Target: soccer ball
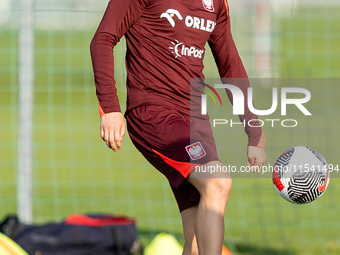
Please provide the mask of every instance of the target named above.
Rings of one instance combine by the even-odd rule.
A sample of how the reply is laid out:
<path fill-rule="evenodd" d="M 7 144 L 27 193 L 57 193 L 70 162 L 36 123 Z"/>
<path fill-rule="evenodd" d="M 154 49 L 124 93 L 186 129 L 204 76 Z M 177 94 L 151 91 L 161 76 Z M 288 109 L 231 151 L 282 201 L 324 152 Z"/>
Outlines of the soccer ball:
<path fill-rule="evenodd" d="M 298 146 L 289 149 L 280 155 L 275 163 L 273 171 L 273 180 L 274 186 L 278 193 L 286 200 L 293 203 L 302 204 L 310 203 L 320 197 L 325 191 L 329 183 L 330 176 L 327 162 L 321 154 L 315 150 L 311 148 L 303 146 Z"/>

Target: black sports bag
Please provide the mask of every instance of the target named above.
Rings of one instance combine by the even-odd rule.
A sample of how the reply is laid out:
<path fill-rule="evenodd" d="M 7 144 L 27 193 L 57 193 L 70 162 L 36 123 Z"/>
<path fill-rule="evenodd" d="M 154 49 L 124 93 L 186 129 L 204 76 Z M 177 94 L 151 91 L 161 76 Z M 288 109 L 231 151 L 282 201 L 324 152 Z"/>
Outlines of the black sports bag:
<path fill-rule="evenodd" d="M 7 217 L 0 225 L 0 231 L 8 236 L 18 244 L 30 255 L 143 255 L 143 250 L 137 238 L 137 234 L 135 220 L 121 216 L 103 215 L 87 215 L 73 214 L 60 223 L 54 223 L 43 225 L 26 225 L 19 222 L 16 216 Z"/>

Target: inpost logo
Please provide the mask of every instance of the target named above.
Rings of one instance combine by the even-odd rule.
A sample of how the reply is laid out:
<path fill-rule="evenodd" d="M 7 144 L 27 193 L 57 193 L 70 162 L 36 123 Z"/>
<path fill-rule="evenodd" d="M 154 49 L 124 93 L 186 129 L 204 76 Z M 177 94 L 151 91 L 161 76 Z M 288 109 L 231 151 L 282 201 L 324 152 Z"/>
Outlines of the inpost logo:
<path fill-rule="evenodd" d="M 206 84 L 204 85 L 208 88 L 216 95 L 222 107 L 222 101 L 216 89 L 222 89 L 229 90 L 232 95 L 233 101 L 233 115 L 245 115 L 245 100 L 247 100 L 247 105 L 250 112 L 259 116 L 267 116 L 272 114 L 278 109 L 278 88 L 274 87 L 272 89 L 272 104 L 270 108 L 266 110 L 259 110 L 254 107 L 253 102 L 253 88 L 248 87 L 247 92 L 247 97 L 246 99 L 241 89 L 235 85 L 227 84 L 215 84 L 214 88 Z M 310 116 L 312 115 L 303 104 L 307 103 L 311 99 L 311 95 L 310 91 L 304 88 L 288 87 L 281 87 L 281 116 L 287 116 L 287 105 L 294 105 L 306 116 Z M 271 127 L 274 127 L 276 122 L 280 122 L 283 127 L 294 127 L 298 125 L 297 119 L 283 119 L 285 120 L 278 119 L 253 119 L 241 122 L 235 122 L 224 119 L 213 119 L 213 126 L 229 124 L 232 126 L 238 124 L 247 125 L 251 127 L 260 127 L 264 126 L 266 122 L 271 124 Z M 216 101 L 212 93 L 203 88 L 198 88 L 206 93 L 201 95 L 201 115 L 207 115 L 207 94 L 211 97 L 216 105 L 217 105 Z M 301 94 L 305 97 L 299 98 L 286 98 L 289 93 Z M 257 126 L 253 124 L 257 122 Z"/>
<path fill-rule="evenodd" d="M 202 58 L 204 54 L 204 50 L 198 49 L 196 47 L 192 46 L 187 46 L 183 43 L 178 41 L 179 40 L 175 40 L 175 42 L 171 42 L 172 45 L 174 45 L 168 48 L 173 51 L 170 52 L 172 53 L 176 56 L 174 57 L 177 58 L 183 56 L 192 57 L 201 59 Z"/>

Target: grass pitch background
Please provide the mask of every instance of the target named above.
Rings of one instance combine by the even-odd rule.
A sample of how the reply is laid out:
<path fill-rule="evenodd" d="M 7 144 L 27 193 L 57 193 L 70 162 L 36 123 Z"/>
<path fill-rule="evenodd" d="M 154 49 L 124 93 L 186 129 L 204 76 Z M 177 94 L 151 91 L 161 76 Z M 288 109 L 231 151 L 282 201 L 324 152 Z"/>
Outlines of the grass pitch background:
<path fill-rule="evenodd" d="M 34 171 L 34 214 L 36 223 L 58 220 L 72 213 L 102 212 L 126 214 L 137 218 L 140 235 L 146 244 L 160 230 L 172 233 L 182 240 L 181 223 L 176 204 L 165 178 L 150 166 L 137 151 L 126 135 L 122 151 L 113 154 L 99 138 L 99 120 L 89 53 L 89 44 L 94 31 L 36 31 L 35 40 Z M 227 209 L 225 243 L 236 254 L 340 254 L 339 215 L 340 180 L 331 176 L 327 192 L 317 202 L 302 206 L 290 204 L 282 199 L 274 190 L 271 179 L 235 179 L 233 189 Z M 340 44 L 339 9 L 302 9 L 290 19 L 275 19 L 273 72 L 279 77 L 340 77 Z M 2 30 L 0 34 L 0 186 L 0 217 L 16 211 L 16 187 L 18 112 L 17 60 L 18 54 L 16 30 Z M 264 128 L 268 139 L 267 145 L 268 163 L 273 164 L 278 156 L 285 150 L 295 145 L 307 145 L 316 149 L 323 154 L 329 163 L 339 164 L 339 105 L 340 88 L 334 85 L 312 89 L 312 99 L 308 108 L 319 117 L 306 120 L 298 129 Z M 224 139 L 230 140 L 228 148 L 217 141 L 220 153 L 231 164 L 240 164 L 246 161 L 246 138 L 242 129 L 230 131 L 226 130 Z M 120 43 L 115 51 L 117 85 L 122 105 L 125 100 L 124 43 Z M 251 53 L 243 40 L 245 31 L 235 31 L 234 36 L 247 69 L 249 70 Z M 217 77 L 216 66 L 208 53 L 205 60 L 205 73 L 207 77 Z M 255 101 L 259 108 L 267 106 L 268 99 L 261 95 L 255 95 Z M 290 117 L 299 119 L 302 115 L 293 113 Z"/>

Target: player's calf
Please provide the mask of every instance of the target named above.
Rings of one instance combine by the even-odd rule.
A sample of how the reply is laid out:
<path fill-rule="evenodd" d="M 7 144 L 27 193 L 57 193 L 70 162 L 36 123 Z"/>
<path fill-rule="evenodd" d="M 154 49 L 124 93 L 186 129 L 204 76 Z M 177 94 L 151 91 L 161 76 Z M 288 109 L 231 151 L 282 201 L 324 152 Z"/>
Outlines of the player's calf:
<path fill-rule="evenodd" d="M 184 249 L 182 255 L 199 255 L 198 251 L 197 242 L 195 234 L 195 226 L 196 218 L 197 206 L 195 206 L 187 209 L 181 212 L 182 221 L 183 225 L 184 239 L 185 237 Z"/>
<path fill-rule="evenodd" d="M 182 255 L 199 255 L 198 250 L 197 242 L 195 238 L 194 241 L 190 243 L 189 242 L 185 242 L 183 251 Z"/>

